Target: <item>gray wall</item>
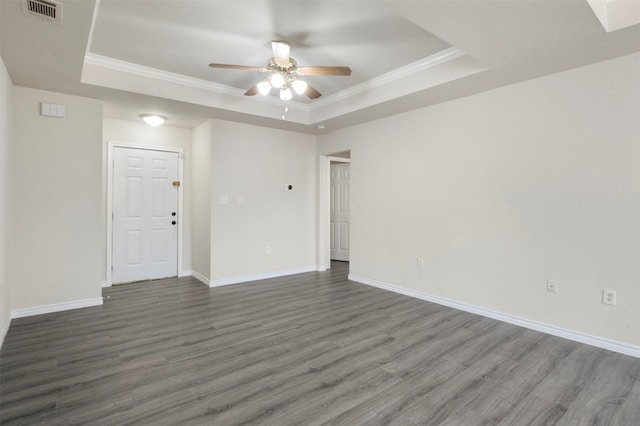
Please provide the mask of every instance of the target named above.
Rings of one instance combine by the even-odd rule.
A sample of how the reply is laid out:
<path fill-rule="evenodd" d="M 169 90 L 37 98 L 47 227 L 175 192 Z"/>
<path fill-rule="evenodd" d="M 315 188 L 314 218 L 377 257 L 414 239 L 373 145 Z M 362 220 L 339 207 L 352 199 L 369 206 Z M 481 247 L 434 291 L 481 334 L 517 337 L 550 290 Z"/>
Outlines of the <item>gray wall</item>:
<path fill-rule="evenodd" d="M 192 134 L 192 146 L 193 158 L 191 171 L 192 181 L 192 222 L 194 231 L 192 237 L 192 269 L 195 275 L 205 282 L 210 281 L 211 277 L 211 192 L 212 188 L 211 175 L 212 160 L 211 156 L 212 146 L 212 119 L 194 128 Z"/>
<path fill-rule="evenodd" d="M 316 137 L 308 135 L 213 119 L 211 187 L 211 258 L 212 280 L 315 268 L 316 227 L 315 222 L 316 200 Z M 220 196 L 228 196 L 229 204 L 220 204 Z M 295 186 L 291 192 L 286 189 L 287 183 Z M 266 246 L 272 247 L 272 254 L 266 254 Z M 243 203 L 239 203 L 239 197 L 243 197 Z"/>
<path fill-rule="evenodd" d="M 9 142 L 10 138 L 9 129 L 10 94 L 12 87 L 11 81 L 3 62 L 0 57 L 0 347 L 9 326 L 11 317 L 10 288 L 9 279 L 7 270 L 8 266 L 7 260 L 9 232 L 9 223 L 7 218 L 8 212 L 8 200 L 9 178 L 8 168 Z"/>
<path fill-rule="evenodd" d="M 351 273 L 360 277 L 579 332 L 640 346 L 640 93 L 640 53 L 513 85 L 351 128 L 320 137 L 318 150 L 323 155 L 350 149 L 352 161 Z M 614 307 L 601 304 L 603 287 L 617 290 L 618 304 Z M 560 292 L 553 294 L 546 292 L 546 279 L 558 280 Z M 418 257 L 425 258 L 422 271 L 415 264 Z"/>
<path fill-rule="evenodd" d="M 11 310 L 30 308 L 77 301 L 101 301 L 102 227 L 101 175 L 102 165 L 102 101 L 14 86 L 12 100 L 12 129 L 9 196 L 10 218 L 9 280 L 11 284 Z M 57 103 L 66 105 L 66 118 L 43 117 L 39 113 L 39 102 Z"/>

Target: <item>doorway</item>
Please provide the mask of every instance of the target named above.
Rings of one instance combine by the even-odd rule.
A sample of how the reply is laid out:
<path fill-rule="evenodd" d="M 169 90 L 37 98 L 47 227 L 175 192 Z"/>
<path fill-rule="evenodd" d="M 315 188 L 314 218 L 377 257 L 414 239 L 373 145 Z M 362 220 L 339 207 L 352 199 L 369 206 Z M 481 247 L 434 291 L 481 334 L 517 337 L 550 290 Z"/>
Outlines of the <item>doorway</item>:
<path fill-rule="evenodd" d="M 318 270 L 323 271 L 331 268 L 331 260 L 332 256 L 331 251 L 332 240 L 331 219 L 332 198 L 331 181 L 331 164 L 351 164 L 351 155 L 350 151 L 345 151 L 328 155 L 320 155 L 318 160 L 319 180 L 318 193 L 319 197 L 318 224 L 318 243 L 317 260 Z M 348 235 L 349 260 L 351 260 L 353 243 L 350 230 L 352 226 L 352 221 L 349 217 Z M 348 207 L 351 207 L 351 181 L 349 181 L 349 189 L 347 194 L 349 201 Z M 351 179 L 351 166 L 349 169 L 349 176 Z"/>
<path fill-rule="evenodd" d="M 108 238 L 107 257 L 107 285 L 178 276 L 181 268 L 182 206 L 182 153 L 177 150 L 166 150 L 147 147 L 137 147 L 110 143 L 109 149 L 108 206 L 107 234 Z"/>
<path fill-rule="evenodd" d="M 350 208 L 349 198 L 350 184 L 350 164 L 345 162 L 340 162 L 332 161 L 330 167 L 330 260 L 349 261 L 349 232 L 350 216 L 349 212 Z"/>

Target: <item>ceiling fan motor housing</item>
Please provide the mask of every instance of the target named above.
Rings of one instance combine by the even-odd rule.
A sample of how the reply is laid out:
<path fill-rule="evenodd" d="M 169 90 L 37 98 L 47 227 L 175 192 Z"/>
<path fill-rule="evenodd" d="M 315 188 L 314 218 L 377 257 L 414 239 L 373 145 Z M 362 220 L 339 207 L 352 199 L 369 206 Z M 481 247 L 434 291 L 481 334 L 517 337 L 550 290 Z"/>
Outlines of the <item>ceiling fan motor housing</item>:
<path fill-rule="evenodd" d="M 267 66 L 265 70 L 267 72 L 277 72 L 285 74 L 294 73 L 297 69 L 297 62 L 293 58 L 289 58 L 289 62 L 286 67 L 279 65 L 273 57 L 269 59 Z"/>
<path fill-rule="evenodd" d="M 271 41 L 274 56 L 267 61 L 267 65 L 263 68 L 240 65 L 235 65 L 212 63 L 208 65 L 213 68 L 222 68 L 255 71 L 273 74 L 245 92 L 245 96 L 253 96 L 259 93 L 266 96 L 269 92 L 270 86 L 280 90 L 280 98 L 283 100 L 288 100 L 292 98 L 291 87 L 297 94 L 304 94 L 311 99 L 315 99 L 321 96 L 321 93 L 300 78 L 300 76 L 315 75 L 338 75 L 347 76 L 351 74 L 351 68 L 344 66 L 323 66 L 303 67 L 299 69 L 295 60 L 289 56 L 290 46 L 288 42 L 284 41 Z"/>

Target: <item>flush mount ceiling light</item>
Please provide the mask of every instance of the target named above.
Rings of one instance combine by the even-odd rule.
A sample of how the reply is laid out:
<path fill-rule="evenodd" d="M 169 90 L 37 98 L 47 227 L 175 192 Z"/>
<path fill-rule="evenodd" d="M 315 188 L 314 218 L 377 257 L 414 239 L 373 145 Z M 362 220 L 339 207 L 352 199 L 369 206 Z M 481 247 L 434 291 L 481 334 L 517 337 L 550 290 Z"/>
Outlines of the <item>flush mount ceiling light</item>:
<path fill-rule="evenodd" d="M 280 100 L 290 100 L 293 96 L 291 89 L 298 95 L 305 95 L 311 99 L 315 99 L 321 96 L 321 93 L 300 78 L 300 76 L 348 76 L 352 73 L 348 66 L 316 66 L 298 67 L 296 61 L 289 56 L 291 46 L 285 41 L 271 41 L 273 57 L 268 60 L 266 67 L 261 67 L 212 63 L 208 65 L 213 68 L 232 69 L 270 73 L 269 77 L 247 91 L 245 96 L 253 96 L 259 93 L 265 97 L 274 88 L 279 90 Z"/>
<path fill-rule="evenodd" d="M 146 124 L 147 124 L 152 127 L 157 127 L 163 124 L 167 119 L 166 117 L 155 114 L 141 114 L 140 116 Z"/>

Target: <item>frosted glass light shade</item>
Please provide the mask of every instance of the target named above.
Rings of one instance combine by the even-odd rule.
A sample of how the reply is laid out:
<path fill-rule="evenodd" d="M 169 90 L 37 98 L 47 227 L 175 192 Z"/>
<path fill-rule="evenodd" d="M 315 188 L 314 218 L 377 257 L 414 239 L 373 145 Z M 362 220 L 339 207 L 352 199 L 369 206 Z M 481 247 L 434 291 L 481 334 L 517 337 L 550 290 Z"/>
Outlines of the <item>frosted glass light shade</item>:
<path fill-rule="evenodd" d="M 265 96 L 270 92 L 271 88 L 271 84 L 268 80 L 264 80 L 257 85 L 258 90 L 261 95 Z"/>
<path fill-rule="evenodd" d="M 292 94 L 291 90 L 289 88 L 285 88 L 280 91 L 280 99 L 286 101 L 291 99 L 293 95 Z"/>
<path fill-rule="evenodd" d="M 291 85 L 295 92 L 300 95 L 304 94 L 307 89 L 307 84 L 305 81 L 301 80 L 295 80 Z"/>
<path fill-rule="evenodd" d="M 284 78 L 281 74 L 275 73 L 277 74 L 273 74 L 270 78 L 270 81 L 271 85 L 275 88 L 281 88 L 284 83 Z"/>

